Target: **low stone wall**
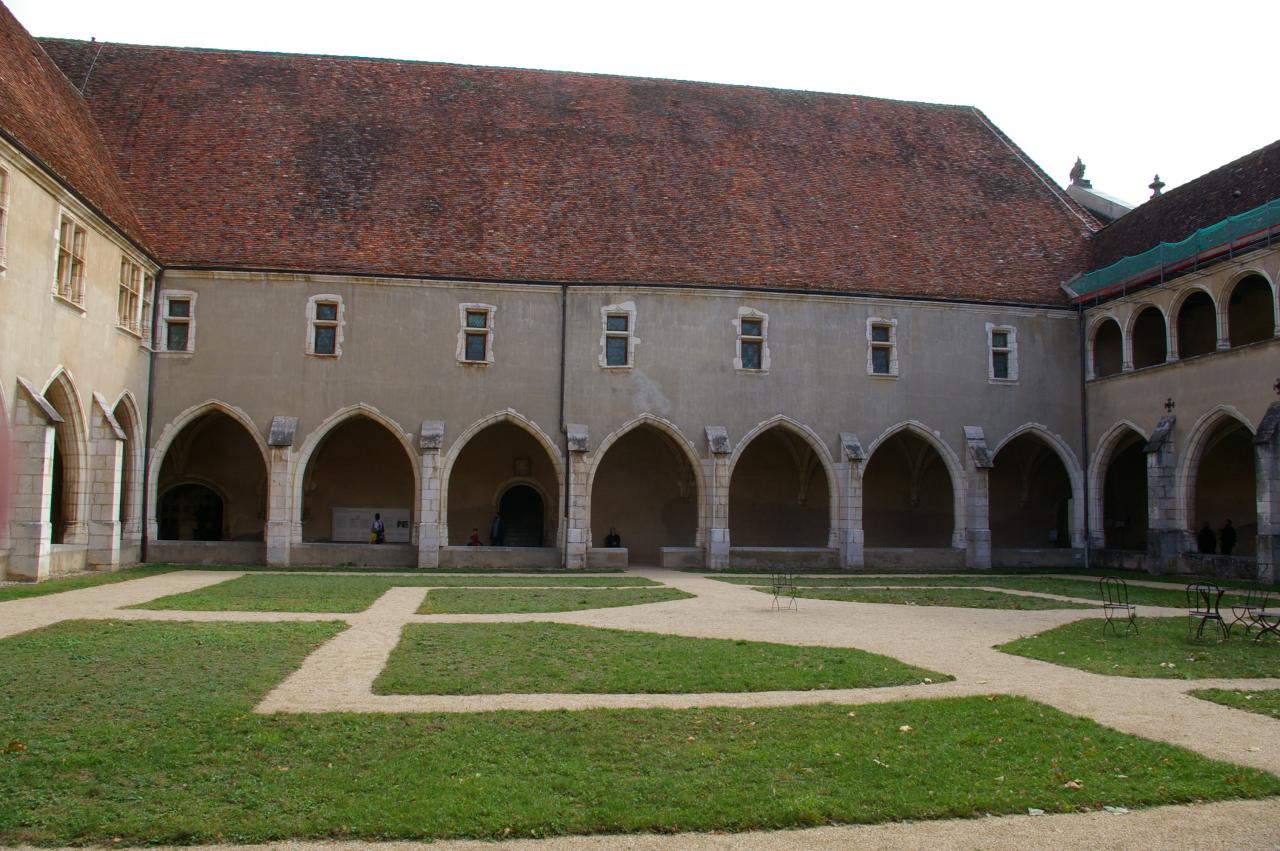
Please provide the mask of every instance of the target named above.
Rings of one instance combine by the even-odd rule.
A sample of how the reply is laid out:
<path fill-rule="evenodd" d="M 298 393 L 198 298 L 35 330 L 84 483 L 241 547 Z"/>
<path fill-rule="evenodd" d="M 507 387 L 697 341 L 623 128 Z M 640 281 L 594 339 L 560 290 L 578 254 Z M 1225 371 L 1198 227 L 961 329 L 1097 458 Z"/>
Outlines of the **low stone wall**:
<path fill-rule="evenodd" d="M 960 570 L 965 568 L 966 550 L 951 548 L 867 548 L 864 552 L 864 572 L 896 571 L 921 572 Z"/>
<path fill-rule="evenodd" d="M 830 548 L 749 547 L 730 547 L 729 563 L 731 568 L 754 570 L 786 569 L 793 570 L 838 570 L 838 551 Z"/>
<path fill-rule="evenodd" d="M 1160 569 L 1158 560 L 1153 558 L 1143 551 L 1137 551 L 1106 549 L 1096 549 L 1089 552 L 1089 565 L 1090 569 L 1109 570 L 1130 570 L 1155 573 L 1178 572 L 1173 570 L 1164 570 Z"/>
<path fill-rule="evenodd" d="M 1204 576 L 1251 580 L 1258 579 L 1258 569 L 1256 561 L 1252 556 L 1233 556 L 1186 553 L 1179 560 L 1181 569 L 1179 572 Z"/>
<path fill-rule="evenodd" d="M 1080 568 L 1084 566 L 1084 553 L 1082 549 L 1060 548 L 1006 549 L 1006 548 L 992 550 L 992 568 Z"/>
<path fill-rule="evenodd" d="M 147 548 L 147 562 L 154 563 L 221 565 L 265 565 L 265 543 L 252 541 L 149 541 Z"/>
<path fill-rule="evenodd" d="M 449 546 L 440 549 L 439 567 L 454 569 L 481 569 L 486 568 L 503 569 L 522 568 L 546 570 L 560 568 L 563 562 L 561 551 L 557 548 L 466 546 Z"/>
<path fill-rule="evenodd" d="M 312 543 L 293 543 L 290 548 L 290 566 L 344 566 L 412 568 L 417 567 L 417 547 L 407 544 Z"/>
<path fill-rule="evenodd" d="M 620 548 L 590 548 L 586 555 L 586 565 L 588 570 L 626 570 L 629 563 L 629 552 L 626 547 Z"/>
<path fill-rule="evenodd" d="M 660 566 L 664 568 L 677 569 L 696 569 L 705 567 L 705 553 L 701 548 L 691 547 L 661 547 L 660 552 Z"/>
<path fill-rule="evenodd" d="M 88 569 L 88 548 L 82 544 L 55 544 L 51 546 L 49 561 L 50 576 L 55 577 L 84 571 Z"/>

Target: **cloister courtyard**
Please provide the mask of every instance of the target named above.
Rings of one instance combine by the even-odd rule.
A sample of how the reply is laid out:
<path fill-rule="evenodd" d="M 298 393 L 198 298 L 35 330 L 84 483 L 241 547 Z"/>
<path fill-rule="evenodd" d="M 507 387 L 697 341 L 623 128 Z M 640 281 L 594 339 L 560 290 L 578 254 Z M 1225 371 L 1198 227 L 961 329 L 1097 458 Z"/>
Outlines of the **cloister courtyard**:
<path fill-rule="evenodd" d="M 776 599 L 767 576 L 638 569 L 616 573 L 469 573 L 220 569 L 153 566 L 0 589 L 0 842 L 11 845 L 318 844 L 441 840 L 433 848 L 505 839 L 511 847 L 921 847 L 1183 847 L 1280 845 L 1280 641 L 1243 628 L 1189 638 L 1182 579 L 1130 577 L 1139 633 L 1103 633 L 1096 578 L 1078 571 L 1052 574 L 801 575 L 794 591 Z M 1228 583 L 1221 611 L 1241 602 L 1250 582 Z"/>

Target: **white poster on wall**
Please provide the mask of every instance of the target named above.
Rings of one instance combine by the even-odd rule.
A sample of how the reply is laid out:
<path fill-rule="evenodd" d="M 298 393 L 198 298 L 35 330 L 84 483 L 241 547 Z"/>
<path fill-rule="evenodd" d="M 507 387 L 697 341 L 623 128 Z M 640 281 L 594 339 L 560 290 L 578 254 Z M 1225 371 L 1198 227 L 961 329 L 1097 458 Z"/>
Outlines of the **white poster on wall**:
<path fill-rule="evenodd" d="M 411 539 L 410 528 L 410 511 L 406 509 L 370 507 L 333 507 L 332 512 L 332 540 L 336 542 L 348 542 L 369 543 L 375 513 L 379 513 L 385 526 L 387 543 L 409 543 Z"/>

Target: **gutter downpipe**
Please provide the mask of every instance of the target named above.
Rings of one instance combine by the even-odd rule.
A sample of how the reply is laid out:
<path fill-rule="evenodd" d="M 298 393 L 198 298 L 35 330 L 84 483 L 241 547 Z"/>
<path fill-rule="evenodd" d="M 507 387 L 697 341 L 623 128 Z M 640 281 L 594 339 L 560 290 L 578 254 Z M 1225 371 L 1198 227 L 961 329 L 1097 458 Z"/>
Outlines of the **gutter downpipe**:
<path fill-rule="evenodd" d="M 164 269 L 159 269 L 156 274 L 153 286 L 153 299 L 150 329 L 149 362 L 146 410 L 144 430 L 142 489 L 140 527 L 140 543 L 139 562 L 146 563 L 148 554 L 150 505 L 149 492 L 154 401 L 156 378 L 157 350 L 156 339 L 161 300 L 160 296 Z"/>
<path fill-rule="evenodd" d="M 1086 570 L 1091 568 L 1090 488 L 1090 471 L 1091 459 L 1089 451 L 1088 430 L 1088 412 L 1086 374 L 1087 361 L 1084 304 L 1080 302 L 1077 306 L 1078 320 L 1078 338 L 1080 379 L 1081 432 L 1083 465 L 1082 486 L 1084 529 L 1084 566 Z"/>
<path fill-rule="evenodd" d="M 560 341 L 559 412 L 563 475 L 561 500 L 563 505 L 560 537 L 563 542 L 561 568 L 567 568 L 569 551 L 568 521 L 570 514 L 571 493 L 569 488 L 571 479 L 571 462 L 567 432 L 566 393 L 567 339 L 567 303 L 568 285 L 562 283 L 560 289 L 561 312 Z"/>

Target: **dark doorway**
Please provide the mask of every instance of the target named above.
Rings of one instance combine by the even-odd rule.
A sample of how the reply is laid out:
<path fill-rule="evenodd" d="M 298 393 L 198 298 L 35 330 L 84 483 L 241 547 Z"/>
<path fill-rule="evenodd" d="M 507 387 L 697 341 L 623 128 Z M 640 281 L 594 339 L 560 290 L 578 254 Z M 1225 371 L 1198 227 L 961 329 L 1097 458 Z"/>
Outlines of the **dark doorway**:
<path fill-rule="evenodd" d="M 66 492 L 64 476 L 64 461 L 59 439 L 55 435 L 52 463 L 52 473 L 50 507 L 50 521 L 51 543 L 56 544 L 65 543 L 65 508 L 64 501 Z"/>
<path fill-rule="evenodd" d="M 1105 475 L 1103 497 L 1103 514 L 1106 548 L 1141 551 L 1146 549 L 1148 519 L 1145 440 L 1135 432 L 1129 432 L 1115 447 Z"/>
<path fill-rule="evenodd" d="M 223 500 L 214 490 L 201 484 L 190 483 L 177 486 L 166 492 L 160 502 L 159 537 L 163 540 L 223 540 Z"/>
<path fill-rule="evenodd" d="M 535 489 L 526 485 L 516 485 L 505 492 L 500 500 L 499 511 L 504 527 L 503 545 L 510 547 L 541 547 L 543 543 L 543 500 Z"/>

